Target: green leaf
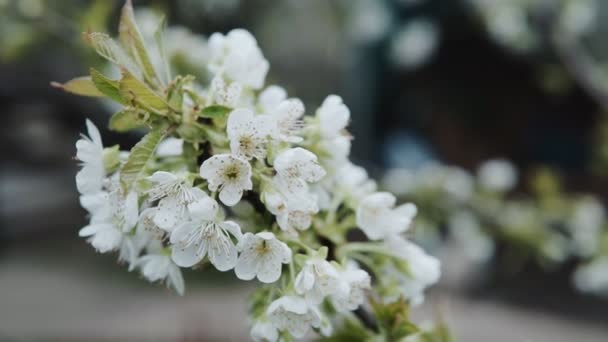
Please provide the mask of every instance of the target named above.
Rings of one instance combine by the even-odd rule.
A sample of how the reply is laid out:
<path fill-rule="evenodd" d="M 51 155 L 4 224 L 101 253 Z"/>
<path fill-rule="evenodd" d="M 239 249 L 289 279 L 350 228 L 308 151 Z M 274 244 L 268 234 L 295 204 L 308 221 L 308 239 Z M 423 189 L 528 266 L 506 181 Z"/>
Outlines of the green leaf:
<path fill-rule="evenodd" d="M 109 129 L 119 132 L 124 132 L 143 127 L 149 116 L 149 113 L 137 109 L 132 107 L 127 107 L 122 110 L 114 114 L 111 118 L 109 122 Z"/>
<path fill-rule="evenodd" d="M 157 84 L 157 78 L 155 68 L 151 62 L 141 34 L 137 26 L 134 15 L 133 8 L 131 1 L 127 0 L 122 9 L 119 25 L 119 38 L 123 47 L 140 67 L 144 74 L 144 78 L 151 84 Z"/>
<path fill-rule="evenodd" d="M 119 89 L 119 85 L 118 81 L 109 79 L 101 73 L 94 68 L 90 68 L 90 73 L 92 81 L 99 92 L 113 100 L 124 105 L 124 101 L 120 94 Z"/>
<path fill-rule="evenodd" d="M 168 59 L 164 42 L 164 33 L 167 25 L 166 22 L 166 18 L 163 16 L 160 21 L 158 26 L 154 34 L 154 36 L 160 55 L 163 66 L 163 70 L 164 76 L 163 74 L 165 84 L 167 84 L 171 78 L 171 73 Z"/>
<path fill-rule="evenodd" d="M 107 60 L 120 67 L 128 70 L 139 77 L 141 73 L 140 69 L 136 65 L 126 52 L 107 34 L 98 32 L 84 32 L 83 37 L 86 42 L 93 47 L 98 54 Z"/>
<path fill-rule="evenodd" d="M 231 112 L 233 110 L 230 108 L 219 105 L 213 105 L 203 108 L 198 114 L 199 116 L 205 118 L 213 118 L 211 119 L 219 118 L 223 118 L 227 116 L 227 114 Z"/>
<path fill-rule="evenodd" d="M 406 300 L 402 296 L 399 299 L 391 303 L 386 304 L 375 300 L 371 300 L 371 304 L 375 314 L 379 327 L 384 334 L 387 340 L 394 341 L 419 332 L 419 328 L 409 320 L 409 306 Z"/>
<path fill-rule="evenodd" d="M 192 82 L 194 81 L 194 77 L 189 75 L 185 76 L 177 76 L 168 86 L 166 92 L 169 105 L 173 108 L 181 108 L 183 103 L 183 99 L 185 94 L 189 94 L 184 89 L 191 89 Z"/>
<path fill-rule="evenodd" d="M 119 90 L 120 94 L 124 99 L 128 99 L 137 103 L 147 108 L 151 108 L 158 112 L 166 111 L 170 108 L 163 98 L 152 90 L 143 82 L 138 79 L 126 69 L 121 72 L 123 76 L 119 83 Z"/>
<path fill-rule="evenodd" d="M 166 130 L 159 128 L 151 131 L 142 138 L 131 150 L 127 161 L 122 168 L 119 174 L 121 186 L 124 192 L 127 193 L 134 187 L 139 180 L 143 179 L 146 174 L 146 169 L 151 160 L 153 160 L 155 151 L 159 144 L 166 134 Z"/>
<path fill-rule="evenodd" d="M 91 77 L 86 76 L 75 78 L 63 84 L 55 82 L 51 82 L 52 86 L 74 94 L 85 96 L 99 97 L 103 97 L 105 95 L 99 91 L 94 84 Z"/>

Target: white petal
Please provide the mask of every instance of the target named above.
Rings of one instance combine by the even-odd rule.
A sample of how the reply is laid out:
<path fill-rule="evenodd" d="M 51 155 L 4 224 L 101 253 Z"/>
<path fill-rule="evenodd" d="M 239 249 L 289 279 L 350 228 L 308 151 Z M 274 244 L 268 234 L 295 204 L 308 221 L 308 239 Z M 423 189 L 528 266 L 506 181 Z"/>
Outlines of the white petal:
<path fill-rule="evenodd" d="M 86 123 L 88 135 L 95 144 L 99 146 L 102 146 L 102 142 L 100 133 L 98 129 L 93 123 L 93 122 L 88 119 L 86 119 Z"/>
<path fill-rule="evenodd" d="M 217 238 L 212 240 L 208 240 L 208 257 L 210 262 L 220 271 L 226 271 L 232 269 L 236 265 L 237 257 L 237 252 L 236 248 L 230 239 L 224 236 L 220 236 Z"/>
<path fill-rule="evenodd" d="M 117 229 L 113 226 L 109 226 L 104 229 L 99 230 L 88 240 L 94 248 L 101 253 L 105 253 L 111 251 L 113 251 L 119 248 L 122 240 L 122 233 Z"/>
<path fill-rule="evenodd" d="M 147 178 L 149 181 L 161 184 L 165 183 L 169 183 L 177 180 L 178 178 L 177 176 L 172 173 L 164 171 L 157 171 Z"/>
<path fill-rule="evenodd" d="M 170 265 L 169 272 L 169 282 L 177 293 L 181 296 L 183 296 L 185 291 L 185 285 L 183 277 L 180 269 L 175 265 Z"/>
<path fill-rule="evenodd" d="M 186 222 L 176 227 L 171 233 L 170 240 L 171 244 L 178 244 L 186 240 L 191 233 L 196 229 L 200 228 L 196 223 L 190 222 Z"/>
<path fill-rule="evenodd" d="M 156 150 L 156 155 L 160 157 L 166 157 L 181 156 L 183 153 L 183 146 L 184 140 L 179 138 L 169 137 L 162 141 L 158 146 Z"/>
<path fill-rule="evenodd" d="M 102 190 L 103 179 L 105 172 L 102 165 L 86 164 L 76 175 L 76 183 L 78 191 L 82 194 L 89 194 L 98 192 Z"/>
<path fill-rule="evenodd" d="M 315 279 L 313 272 L 309 266 L 305 266 L 298 274 L 295 281 L 295 289 L 298 294 L 303 294 L 307 292 L 312 289 L 314 285 Z"/>
<path fill-rule="evenodd" d="M 287 94 L 285 89 L 275 85 L 271 85 L 261 92 L 258 98 L 259 103 L 262 108 L 264 112 L 268 114 L 276 108 L 277 108 L 280 103 L 287 98 Z"/>
<path fill-rule="evenodd" d="M 197 254 L 199 247 L 193 243 L 186 247 L 182 247 L 178 244 L 172 247 L 172 253 L 171 257 L 173 261 L 177 265 L 181 267 L 191 267 L 193 266 L 202 260 L 206 252 L 204 242 L 200 250 L 200 254 Z"/>
<path fill-rule="evenodd" d="M 154 216 L 153 221 L 156 225 L 162 229 L 167 231 L 171 231 L 184 217 L 184 209 L 182 203 L 174 196 L 169 196 L 160 200 L 157 209 L 156 213 Z"/>
<path fill-rule="evenodd" d="M 227 122 L 227 133 L 230 138 L 234 137 L 238 135 L 251 129 L 251 127 L 254 115 L 253 111 L 248 108 L 239 108 L 232 111 L 229 116 Z"/>
<path fill-rule="evenodd" d="M 130 191 L 125 200 L 124 217 L 124 224 L 123 231 L 130 231 L 137 223 L 139 217 L 138 200 L 138 196 L 136 192 Z"/>
<path fill-rule="evenodd" d="M 226 184 L 219 193 L 219 197 L 222 202 L 223 203 L 228 206 L 232 206 L 238 203 L 242 197 L 243 193 L 243 189 L 233 184 Z"/>
<path fill-rule="evenodd" d="M 281 262 L 285 264 L 290 263 L 292 259 L 292 250 L 284 243 L 282 241 L 276 240 L 275 243 L 278 247 Z"/>
<path fill-rule="evenodd" d="M 257 277 L 261 282 L 266 283 L 272 283 L 278 280 L 281 274 L 282 267 L 281 260 L 276 258 L 269 254 L 268 254 L 260 261 L 259 266 L 257 273 Z"/>
<path fill-rule="evenodd" d="M 188 210 L 192 218 L 195 220 L 213 221 L 217 214 L 219 206 L 217 202 L 210 197 L 206 196 L 188 205 Z"/>
<path fill-rule="evenodd" d="M 221 170 L 227 165 L 231 162 L 231 156 L 226 154 L 218 154 L 220 155 L 215 155 L 209 158 L 203 162 L 200 168 L 200 176 L 210 182 L 210 189 L 212 183 L 216 185 L 221 183 Z"/>
<path fill-rule="evenodd" d="M 284 296 L 281 304 L 285 310 L 301 315 L 307 314 L 309 308 L 308 304 L 305 299 L 298 296 Z"/>
<path fill-rule="evenodd" d="M 335 95 L 331 95 L 326 98 L 321 107 L 318 111 L 317 114 L 320 120 L 320 126 L 322 135 L 326 138 L 332 138 L 339 134 L 340 131 L 346 127 L 350 118 L 350 111 L 343 103 L 341 97 Z"/>
<path fill-rule="evenodd" d="M 221 228 L 227 231 L 233 236 L 240 242 L 243 238 L 243 235 L 240 227 L 236 222 L 232 221 L 225 221 L 220 224 Z"/>
<path fill-rule="evenodd" d="M 91 224 L 93 225 L 88 225 L 82 228 L 78 233 L 80 237 L 85 237 L 93 235 L 97 233 L 98 231 L 106 229 L 113 229 L 113 225 L 111 224 Z"/>
<path fill-rule="evenodd" d="M 87 210 L 90 214 L 95 216 L 99 215 L 109 219 L 111 210 L 108 195 L 108 193 L 104 191 L 101 191 L 96 193 L 88 195 L 83 195 L 79 197 L 80 205 Z"/>
<path fill-rule="evenodd" d="M 251 280 L 256 276 L 258 269 L 259 262 L 257 253 L 254 245 L 250 245 L 251 248 L 247 248 L 242 251 L 238 258 L 235 268 L 235 273 L 238 278 L 244 280 Z"/>

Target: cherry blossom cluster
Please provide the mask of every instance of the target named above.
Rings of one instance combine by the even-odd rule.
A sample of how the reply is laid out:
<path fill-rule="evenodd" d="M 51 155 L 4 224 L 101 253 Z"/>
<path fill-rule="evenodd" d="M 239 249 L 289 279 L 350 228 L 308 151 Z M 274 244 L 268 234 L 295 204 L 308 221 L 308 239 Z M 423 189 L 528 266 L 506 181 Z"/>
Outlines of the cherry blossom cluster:
<path fill-rule="evenodd" d="M 120 44 L 101 33 L 85 33 L 85 38 L 99 54 L 121 68 L 121 79 L 112 80 L 93 70 L 90 77 L 78 78 L 61 85 L 65 90 L 83 95 L 108 97 L 123 107 L 110 119 L 110 128 L 120 131 L 138 129 L 148 132 L 130 151 L 121 151 L 118 146 L 104 147 L 99 130 L 87 119 L 87 133 L 75 144 L 81 168 L 75 177 L 82 206 L 88 211 L 90 223 L 78 232 L 100 253 L 118 252 L 119 260 L 151 282 L 163 282 L 180 294 L 186 290 L 181 271 L 207 264 L 222 272 L 233 272 L 238 279 L 262 284 L 251 298 L 252 339 L 273 341 L 304 337 L 313 330 L 326 337 L 355 324 L 372 336 L 406 336 L 417 332 L 407 320 L 407 307 L 423 302 L 425 289 L 439 280 L 439 262 L 405 237 L 418 211 L 414 204 L 397 205 L 394 194 L 379 191 L 364 169 L 348 161 L 352 138 L 346 130 L 351 114 L 340 96 L 330 95 L 315 110 L 308 112 L 303 103 L 280 86 L 264 84 L 270 66 L 253 36 L 243 28 L 209 36 L 203 59 L 211 79 L 198 81 L 192 76 L 171 76 L 168 67 L 162 68 L 162 40 L 158 40 L 160 56 L 153 57 L 137 28 L 130 3 L 123 10 L 120 26 Z M 368 323 L 361 312 L 372 311 L 376 322 Z"/>
<path fill-rule="evenodd" d="M 608 294 L 608 282 L 604 275 L 608 268 L 608 259 L 601 244 L 608 235 L 608 223 L 605 207 L 598 198 L 590 194 L 578 193 L 569 193 L 563 190 L 558 175 L 548 169 L 541 169 L 535 172 L 529 182 L 531 186 L 526 195 L 516 189 L 520 182 L 517 168 L 509 161 L 502 159 L 494 159 L 481 163 L 475 175 L 458 167 L 433 164 L 423 167 L 419 170 L 395 169 L 389 171 L 384 178 L 383 187 L 392 189 L 401 200 L 415 201 L 423 210 L 418 219 L 415 240 L 437 245 L 440 241 L 441 227 L 447 227 L 449 237 L 472 261 L 480 263 L 486 262 L 494 255 L 495 245 L 500 244 L 504 258 L 517 254 L 521 261 L 521 251 L 525 250 L 528 257 L 525 261 L 537 263 L 550 271 L 559 265 L 569 263 L 576 266 L 572 276 L 572 282 L 578 290 L 598 294 Z"/>

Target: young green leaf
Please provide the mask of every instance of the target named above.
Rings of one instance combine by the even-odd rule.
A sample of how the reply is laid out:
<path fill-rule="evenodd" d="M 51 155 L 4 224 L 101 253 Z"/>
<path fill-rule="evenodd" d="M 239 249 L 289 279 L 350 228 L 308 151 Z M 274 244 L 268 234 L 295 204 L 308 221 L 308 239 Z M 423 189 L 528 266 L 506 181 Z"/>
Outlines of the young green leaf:
<path fill-rule="evenodd" d="M 123 104 L 125 102 L 121 96 L 119 90 L 119 85 L 118 81 L 109 79 L 101 73 L 94 68 L 90 68 L 90 75 L 93 83 L 96 88 L 100 92 L 104 95 L 117 102 Z"/>
<path fill-rule="evenodd" d="M 396 341 L 413 334 L 419 332 L 419 328 L 410 321 L 409 316 L 409 306 L 406 300 L 402 297 L 395 301 L 387 304 L 375 300 L 371 300 L 371 304 L 380 328 L 387 340 Z"/>
<path fill-rule="evenodd" d="M 94 32 L 84 32 L 83 37 L 86 42 L 93 47 L 98 54 L 107 60 L 120 67 L 129 70 L 129 72 L 139 77 L 141 73 L 140 69 L 135 64 L 131 58 L 111 37 L 104 33 Z"/>
<path fill-rule="evenodd" d="M 85 76 L 75 78 L 63 84 L 55 82 L 51 82 L 51 86 L 62 89 L 65 91 L 79 95 L 86 96 L 98 97 L 102 97 L 105 95 L 97 89 L 92 80 L 91 77 Z"/>
<path fill-rule="evenodd" d="M 155 150 L 160 142 L 166 134 L 165 129 L 158 128 L 151 131 L 147 134 L 132 148 L 127 161 L 122 168 L 119 176 L 122 189 L 126 193 L 133 189 L 137 182 L 145 177 L 147 166 L 154 157 Z"/>
<path fill-rule="evenodd" d="M 123 76 L 119 83 L 119 91 L 122 98 L 131 100 L 147 108 L 150 108 L 159 112 L 167 111 L 170 108 L 163 98 L 152 90 L 143 82 L 138 79 L 132 74 L 126 70 L 123 70 L 122 74 Z"/>
<path fill-rule="evenodd" d="M 156 85 L 158 81 L 156 72 L 154 66 L 151 62 L 148 52 L 146 48 L 141 34 L 136 23 L 132 4 L 130 0 L 127 0 L 122 9 L 119 25 L 119 38 L 123 47 L 140 67 L 143 72 L 145 80 L 151 84 Z"/>
<path fill-rule="evenodd" d="M 230 108 L 219 105 L 213 105 L 203 108 L 198 114 L 199 116 L 205 118 L 222 118 L 226 117 L 228 113 L 230 113 L 232 109 Z"/>
<path fill-rule="evenodd" d="M 163 61 L 162 65 L 163 69 L 163 76 L 161 81 L 165 84 L 168 84 L 171 79 L 171 73 L 168 59 L 164 42 L 164 32 L 166 28 L 166 20 L 164 16 L 163 16 L 159 23 L 159 24 L 154 34 L 154 36 L 160 55 L 162 61 Z"/>
<path fill-rule="evenodd" d="M 109 129 L 119 132 L 124 132 L 143 127 L 145 122 L 149 116 L 149 113 L 137 109 L 132 107 L 127 107 L 122 110 L 116 113 L 110 118 L 109 125 Z"/>

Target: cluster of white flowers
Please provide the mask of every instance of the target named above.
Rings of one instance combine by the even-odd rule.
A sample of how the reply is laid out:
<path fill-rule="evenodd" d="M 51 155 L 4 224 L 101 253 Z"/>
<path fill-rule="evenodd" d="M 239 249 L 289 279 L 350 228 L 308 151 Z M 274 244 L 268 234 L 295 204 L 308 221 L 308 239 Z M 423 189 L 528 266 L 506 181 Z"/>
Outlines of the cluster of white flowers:
<path fill-rule="evenodd" d="M 604 275 L 608 264 L 605 253 L 601 247 L 601 242 L 606 238 L 608 223 L 605 207 L 595 196 L 587 194 L 569 194 L 561 191 L 559 179 L 550 171 L 541 168 L 531 179 L 533 194 L 525 195 L 514 191 L 519 181 L 519 174 L 516 166 L 507 160 L 500 158 L 482 162 L 477 169 L 475 175 L 461 168 L 436 164 L 425 166 L 418 170 L 394 169 L 386 173 L 382 187 L 393 190 L 400 199 L 420 203 L 422 210 L 416 222 L 417 227 L 414 239 L 429 245 L 439 245 L 441 241 L 440 227 L 448 227 L 450 242 L 456 243 L 473 262 L 486 262 L 494 255 L 495 245 L 500 244 L 503 253 L 509 253 L 510 248 L 524 242 L 533 262 L 539 262 L 541 266 L 562 264 L 568 261 L 579 263 L 571 277 L 574 285 L 579 291 L 608 295 L 608 278 Z M 390 209 L 395 200 L 386 196 L 375 199 L 387 201 L 386 207 Z M 393 214 L 386 208 L 381 216 L 387 218 Z M 394 210 L 406 211 L 404 205 Z M 365 232 L 365 224 L 358 223 Z M 514 248 L 515 254 L 520 249 Z"/>
<path fill-rule="evenodd" d="M 114 81 L 118 85 L 111 98 L 129 106 L 112 118 L 116 123 L 151 127 L 150 132 L 128 152 L 119 151 L 118 146 L 104 149 L 98 129 L 87 119 L 88 135 L 77 142 L 77 157 L 83 164 L 76 178 L 82 205 L 90 214 L 90 223 L 79 232 L 99 253 L 119 251 L 120 259 L 152 282 L 165 282 L 180 294 L 185 292 L 181 269 L 208 263 L 221 272 L 234 270 L 237 279 L 263 282 L 252 304 L 252 339 L 274 341 L 283 336 L 303 337 L 312 329 L 329 336 L 342 321 L 340 315 L 367 305 L 370 296 L 381 296 L 383 302 L 406 298 L 414 305 L 422 301 L 424 289 L 438 281 L 439 262 L 403 236 L 412 224 L 418 209 L 412 204 L 397 206 L 395 195 L 376 191 L 376 186 L 364 170 L 349 161 L 350 136 L 346 130 L 351 113 L 338 95 L 329 95 L 312 116 L 305 116 L 305 107 L 299 99 L 289 97 L 284 89 L 276 85 L 264 86 L 269 66 L 253 36 L 243 29 L 235 29 L 226 34 L 213 33 L 207 43 L 208 71 L 212 78 L 207 86 L 195 82 L 193 78 L 179 76 L 165 85 L 141 48 L 122 47 L 140 68 L 142 77 L 124 70 L 121 80 L 110 80 L 92 74 L 93 86 L 104 80 L 107 88 L 98 88 L 104 96 Z M 102 55 L 107 58 L 108 51 L 125 58 L 107 36 L 89 34 L 93 47 L 103 46 Z M 138 37 L 129 2 L 121 20 L 121 32 L 128 31 L 125 42 Z M 348 241 L 346 232 L 359 227 L 369 241 Z M 383 297 L 371 288 L 374 283 L 391 297 Z M 130 110 L 147 116 L 129 116 Z M 111 62 L 121 64 L 120 58 L 112 58 Z M 242 210 L 244 205 L 254 210 Z"/>

